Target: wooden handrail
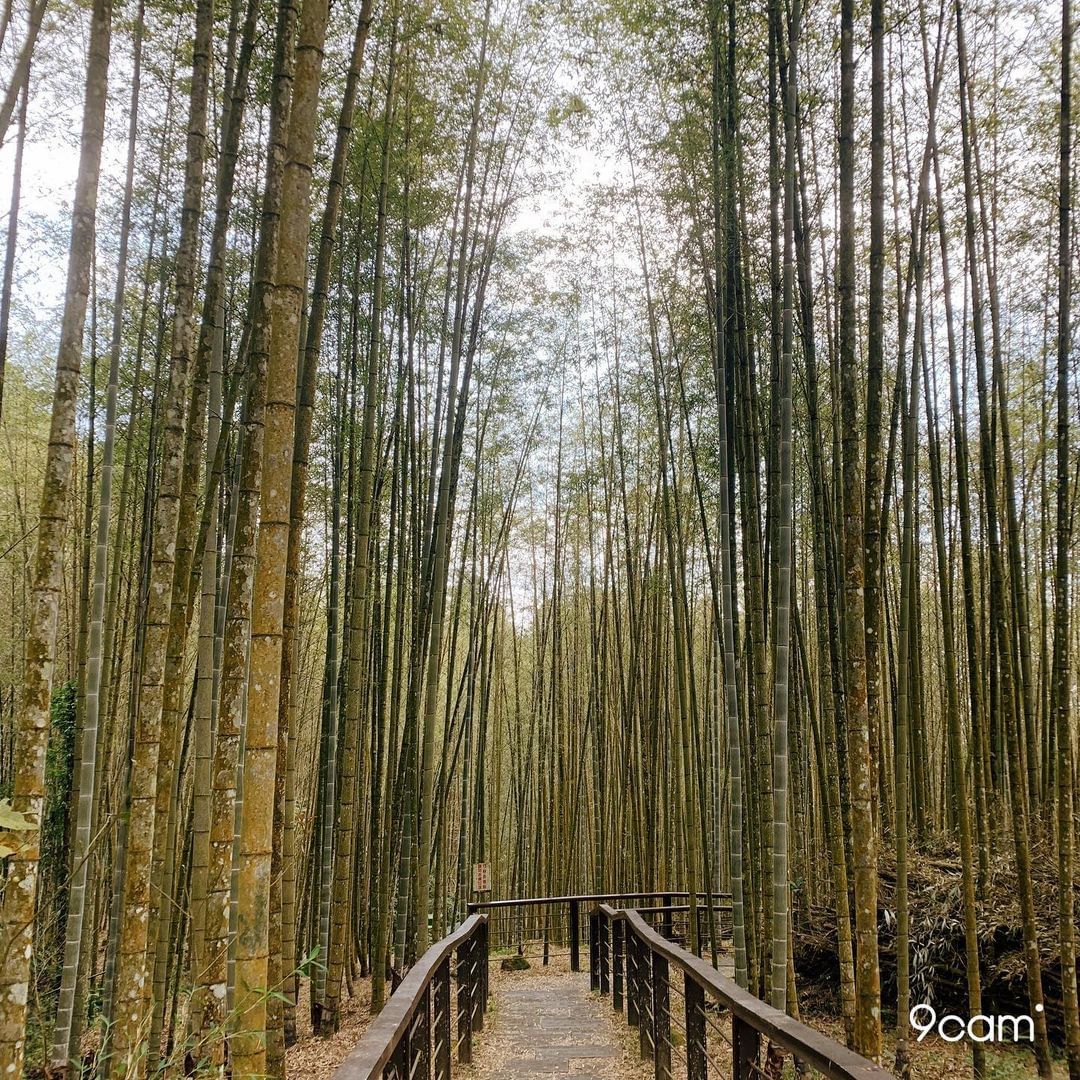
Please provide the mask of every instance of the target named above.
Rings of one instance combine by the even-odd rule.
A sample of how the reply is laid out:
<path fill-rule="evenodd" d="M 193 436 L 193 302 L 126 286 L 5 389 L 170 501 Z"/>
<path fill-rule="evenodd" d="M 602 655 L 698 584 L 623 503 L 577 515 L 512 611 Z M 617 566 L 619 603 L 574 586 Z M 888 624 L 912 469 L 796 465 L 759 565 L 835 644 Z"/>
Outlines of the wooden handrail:
<path fill-rule="evenodd" d="M 470 912 L 482 909 L 493 909 L 548 904 L 603 902 L 613 900 L 631 900 L 661 898 L 682 898 L 690 896 L 687 891 L 671 890 L 661 890 L 648 892 L 622 892 L 598 894 L 588 894 L 547 897 L 536 897 L 470 902 L 467 907 Z"/>
<path fill-rule="evenodd" d="M 734 1024 L 737 1020 L 771 1041 L 832 1080 L 892 1080 L 892 1074 L 834 1040 L 780 1011 L 740 987 L 705 961 L 666 939 L 651 927 L 635 909 L 615 909 L 605 903 L 598 906 L 597 912 L 612 923 L 621 922 L 626 928 L 620 936 L 630 933 L 655 956 L 660 958 L 665 977 L 669 965 L 674 965 L 716 1002 L 731 1012 Z M 600 941 L 610 941 L 611 931 L 609 927 L 600 933 Z M 620 970 L 617 974 L 620 991 L 622 974 Z M 603 983 L 607 982 L 606 963 Z"/>
<path fill-rule="evenodd" d="M 407 1039 L 417 1010 L 430 1005 L 429 993 L 433 981 L 454 951 L 471 945 L 486 928 L 487 915 L 475 913 L 469 916 L 457 930 L 433 944 L 411 968 L 355 1048 L 333 1073 L 334 1080 L 367 1080 L 379 1077 Z M 483 985 L 482 993 L 486 997 L 486 970 L 479 975 Z M 485 970 L 487 960 L 486 955 L 482 957 Z M 444 1006 L 449 1009 L 449 995 Z"/>
<path fill-rule="evenodd" d="M 632 909 L 642 915 L 669 913 L 679 913 L 690 912 L 690 904 L 674 904 L 670 905 L 643 906 Z M 730 900 L 714 901 L 711 906 L 713 911 L 732 911 L 732 904 Z M 698 912 L 705 912 L 709 910 L 709 905 L 699 901 L 694 907 Z M 601 905 L 606 907 L 609 905 Z"/>

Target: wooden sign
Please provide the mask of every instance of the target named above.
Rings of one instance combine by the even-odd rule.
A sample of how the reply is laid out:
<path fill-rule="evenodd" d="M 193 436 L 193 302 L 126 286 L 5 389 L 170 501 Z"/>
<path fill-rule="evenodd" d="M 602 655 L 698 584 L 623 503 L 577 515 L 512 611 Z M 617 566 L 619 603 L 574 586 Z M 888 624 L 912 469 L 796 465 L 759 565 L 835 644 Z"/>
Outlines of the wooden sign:
<path fill-rule="evenodd" d="M 489 863 L 476 863 L 473 868 L 473 888 L 474 892 L 481 893 L 489 892 L 491 888 L 490 881 Z"/>

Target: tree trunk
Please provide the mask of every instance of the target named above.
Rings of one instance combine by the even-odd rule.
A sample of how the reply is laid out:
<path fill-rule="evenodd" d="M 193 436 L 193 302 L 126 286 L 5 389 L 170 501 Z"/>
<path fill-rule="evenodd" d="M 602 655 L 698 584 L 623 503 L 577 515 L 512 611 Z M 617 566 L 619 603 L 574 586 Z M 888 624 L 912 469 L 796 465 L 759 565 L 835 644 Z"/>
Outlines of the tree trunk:
<path fill-rule="evenodd" d="M 76 427 L 76 410 L 93 252 L 110 51 L 112 10 L 110 0 L 95 0 L 92 13 L 79 163 L 73 207 L 68 269 L 32 580 L 21 699 L 13 723 L 16 741 L 12 807 L 29 827 L 2 836 L 11 852 L 0 915 L 0 1072 L 17 1076 L 22 1072 L 36 893 L 39 868 L 40 829 L 45 797 L 45 755 L 49 739 L 51 695 L 56 653 L 57 624 L 63 580 L 63 552 L 68 519 Z"/>

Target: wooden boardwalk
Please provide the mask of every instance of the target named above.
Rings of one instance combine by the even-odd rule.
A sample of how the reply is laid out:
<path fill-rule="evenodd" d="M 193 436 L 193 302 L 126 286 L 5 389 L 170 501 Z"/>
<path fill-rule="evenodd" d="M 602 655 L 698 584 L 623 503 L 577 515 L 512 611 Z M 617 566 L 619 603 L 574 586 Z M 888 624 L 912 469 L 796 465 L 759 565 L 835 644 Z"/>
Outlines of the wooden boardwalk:
<path fill-rule="evenodd" d="M 477 1047 L 472 1075 L 483 1080 L 496 1077 L 515 1078 L 571 1077 L 599 1080 L 638 1075 L 641 1069 L 635 1055 L 631 1055 L 624 1016 L 612 1011 L 609 997 L 602 999 L 590 992 L 588 973 L 549 973 L 534 970 L 493 979 L 493 997 L 481 1045 Z"/>

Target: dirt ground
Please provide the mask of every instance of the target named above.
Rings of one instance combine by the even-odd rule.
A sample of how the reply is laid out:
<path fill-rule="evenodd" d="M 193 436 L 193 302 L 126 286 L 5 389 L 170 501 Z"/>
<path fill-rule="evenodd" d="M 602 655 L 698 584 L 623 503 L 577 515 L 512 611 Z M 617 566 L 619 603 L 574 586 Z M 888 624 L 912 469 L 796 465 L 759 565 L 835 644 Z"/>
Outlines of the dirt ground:
<path fill-rule="evenodd" d="M 286 1051 L 286 1076 L 300 1080 L 326 1080 L 348 1055 L 361 1039 L 370 1022 L 370 981 L 366 978 L 354 980 L 352 997 L 345 991 L 342 996 L 340 1029 L 332 1036 L 324 1038 L 313 1034 L 310 1021 L 310 981 L 302 979 L 297 1009 L 298 1042 Z"/>

